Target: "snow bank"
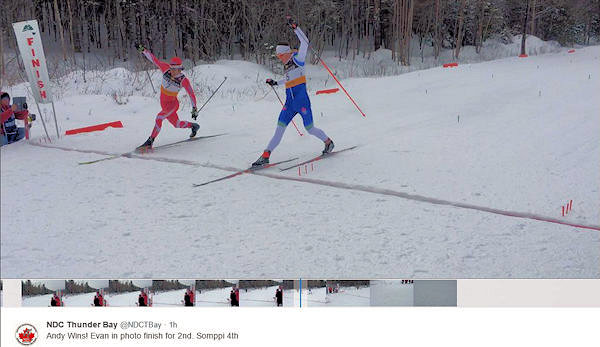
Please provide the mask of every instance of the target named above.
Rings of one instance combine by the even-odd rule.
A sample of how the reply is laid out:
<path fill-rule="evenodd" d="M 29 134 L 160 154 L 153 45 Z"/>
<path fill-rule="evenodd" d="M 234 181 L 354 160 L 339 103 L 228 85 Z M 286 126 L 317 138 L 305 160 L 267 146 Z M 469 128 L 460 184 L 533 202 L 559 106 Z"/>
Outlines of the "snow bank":
<path fill-rule="evenodd" d="M 148 71 L 132 72 L 122 67 L 105 70 L 80 70 L 52 80 L 52 90 L 56 99 L 81 95 L 100 95 L 109 96 L 119 103 L 128 103 L 131 96 L 155 97 L 159 89 L 162 76 L 149 62 L 144 65 Z M 265 98 L 272 91 L 264 84 L 265 79 L 281 75 L 281 70 L 271 71 L 265 67 L 251 62 L 239 60 L 220 60 L 214 63 L 197 65 L 183 72 L 190 78 L 200 100 L 206 99 L 225 77 L 229 78 L 216 97 L 232 101 L 245 101 Z M 358 54 L 354 59 L 336 57 L 336 51 L 326 51 L 322 55 L 328 65 L 339 79 L 362 77 L 389 76 L 440 66 L 444 63 L 455 61 L 452 50 L 447 49 L 440 51 L 440 57 L 436 60 L 433 54 L 433 47 L 424 46 L 422 60 L 417 36 L 411 42 L 411 66 L 403 66 L 392 60 L 392 50 L 382 48 L 374 52 Z M 512 42 L 507 44 L 498 39 L 489 39 L 484 42 L 481 52 L 477 54 L 474 46 L 464 46 L 461 50 L 459 63 L 475 63 L 515 56 L 519 56 L 521 35 L 513 36 Z M 314 91 L 336 85 L 324 69 L 318 65 L 307 65 L 309 89 Z M 529 55 L 555 53 L 565 50 L 555 41 L 543 41 L 535 36 L 527 35 L 527 51 Z M 12 95 L 27 95 L 28 84 L 22 83 L 6 88 Z M 182 99 L 185 105 L 189 104 L 187 97 Z"/>

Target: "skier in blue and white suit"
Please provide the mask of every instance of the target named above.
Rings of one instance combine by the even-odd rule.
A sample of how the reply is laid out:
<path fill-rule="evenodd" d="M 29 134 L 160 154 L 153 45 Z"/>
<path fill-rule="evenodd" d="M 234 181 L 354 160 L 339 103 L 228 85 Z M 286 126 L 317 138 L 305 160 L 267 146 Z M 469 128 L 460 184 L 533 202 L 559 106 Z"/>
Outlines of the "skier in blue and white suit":
<path fill-rule="evenodd" d="M 330 153 L 334 147 L 333 141 L 320 129 L 314 126 L 310 100 L 306 88 L 305 61 L 309 44 L 309 40 L 295 22 L 290 18 L 287 22 L 300 40 L 300 46 L 298 51 L 292 50 L 288 43 L 281 43 L 277 45 L 276 50 L 277 57 L 281 60 L 284 65 L 285 78 L 279 81 L 275 81 L 267 78 L 266 83 L 272 86 L 281 84 L 285 84 L 286 90 L 286 101 L 280 113 L 275 133 L 266 148 L 263 154 L 251 165 L 256 166 L 261 166 L 269 163 L 269 158 L 271 153 L 279 144 L 288 125 L 298 112 L 302 117 L 304 126 L 308 133 L 318 138 L 324 142 L 325 146 L 322 154 Z"/>

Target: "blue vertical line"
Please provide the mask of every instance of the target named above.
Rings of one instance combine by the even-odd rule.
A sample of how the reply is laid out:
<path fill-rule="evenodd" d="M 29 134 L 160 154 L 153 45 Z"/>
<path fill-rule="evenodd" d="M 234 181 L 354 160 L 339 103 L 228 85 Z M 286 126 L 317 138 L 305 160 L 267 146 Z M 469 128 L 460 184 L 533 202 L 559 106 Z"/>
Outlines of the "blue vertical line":
<path fill-rule="evenodd" d="M 302 280 L 300 277 L 299 282 L 300 286 L 299 284 L 300 289 L 299 291 L 300 293 L 300 307 L 302 307 Z"/>

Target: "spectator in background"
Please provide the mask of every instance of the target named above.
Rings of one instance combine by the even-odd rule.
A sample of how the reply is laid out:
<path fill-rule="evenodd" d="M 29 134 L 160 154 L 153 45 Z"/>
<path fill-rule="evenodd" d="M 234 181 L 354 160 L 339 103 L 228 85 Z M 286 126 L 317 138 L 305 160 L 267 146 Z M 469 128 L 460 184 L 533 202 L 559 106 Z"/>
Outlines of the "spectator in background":
<path fill-rule="evenodd" d="M 283 293 L 282 286 L 279 286 L 276 291 L 275 295 L 276 301 L 276 305 L 279 306 L 283 306 Z"/>
<path fill-rule="evenodd" d="M 0 113 L 1 117 L 0 132 L 0 147 L 20 140 L 25 137 L 25 127 L 17 127 L 16 122 L 17 119 L 22 120 L 26 120 L 30 113 L 25 109 L 21 111 L 17 111 L 17 104 L 10 105 L 10 95 L 6 92 L 0 92 Z"/>
<path fill-rule="evenodd" d="M 105 306 L 104 299 L 102 293 L 99 292 L 101 291 L 97 291 L 95 296 L 94 299 L 94 306 Z"/>
<path fill-rule="evenodd" d="M 142 290 L 139 295 L 138 300 L 138 306 L 140 306 L 144 307 L 148 306 L 148 295 L 144 292 L 146 291 Z"/>
<path fill-rule="evenodd" d="M 192 293 L 190 289 L 187 289 L 184 295 L 184 306 L 194 306 Z"/>
<path fill-rule="evenodd" d="M 50 305 L 53 307 L 62 306 L 61 300 L 59 296 L 55 293 L 54 292 L 52 299 L 51 297 L 51 301 Z"/>
<path fill-rule="evenodd" d="M 234 287 L 233 287 L 230 293 L 230 302 L 231 306 L 239 306 L 239 290 L 238 290 Z"/>

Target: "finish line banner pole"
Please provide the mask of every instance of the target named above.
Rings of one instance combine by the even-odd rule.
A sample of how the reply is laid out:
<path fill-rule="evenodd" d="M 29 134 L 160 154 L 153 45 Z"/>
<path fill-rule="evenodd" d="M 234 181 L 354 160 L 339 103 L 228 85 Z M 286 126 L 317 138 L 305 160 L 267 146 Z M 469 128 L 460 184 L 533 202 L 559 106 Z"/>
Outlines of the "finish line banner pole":
<path fill-rule="evenodd" d="M 37 20 L 31 20 L 16 23 L 12 23 L 20 53 L 23 62 L 34 99 L 39 104 L 46 104 L 51 103 L 53 108 L 53 113 L 57 135 L 57 137 L 60 137 L 52 96 L 50 89 L 50 83 L 45 56 Z"/>

